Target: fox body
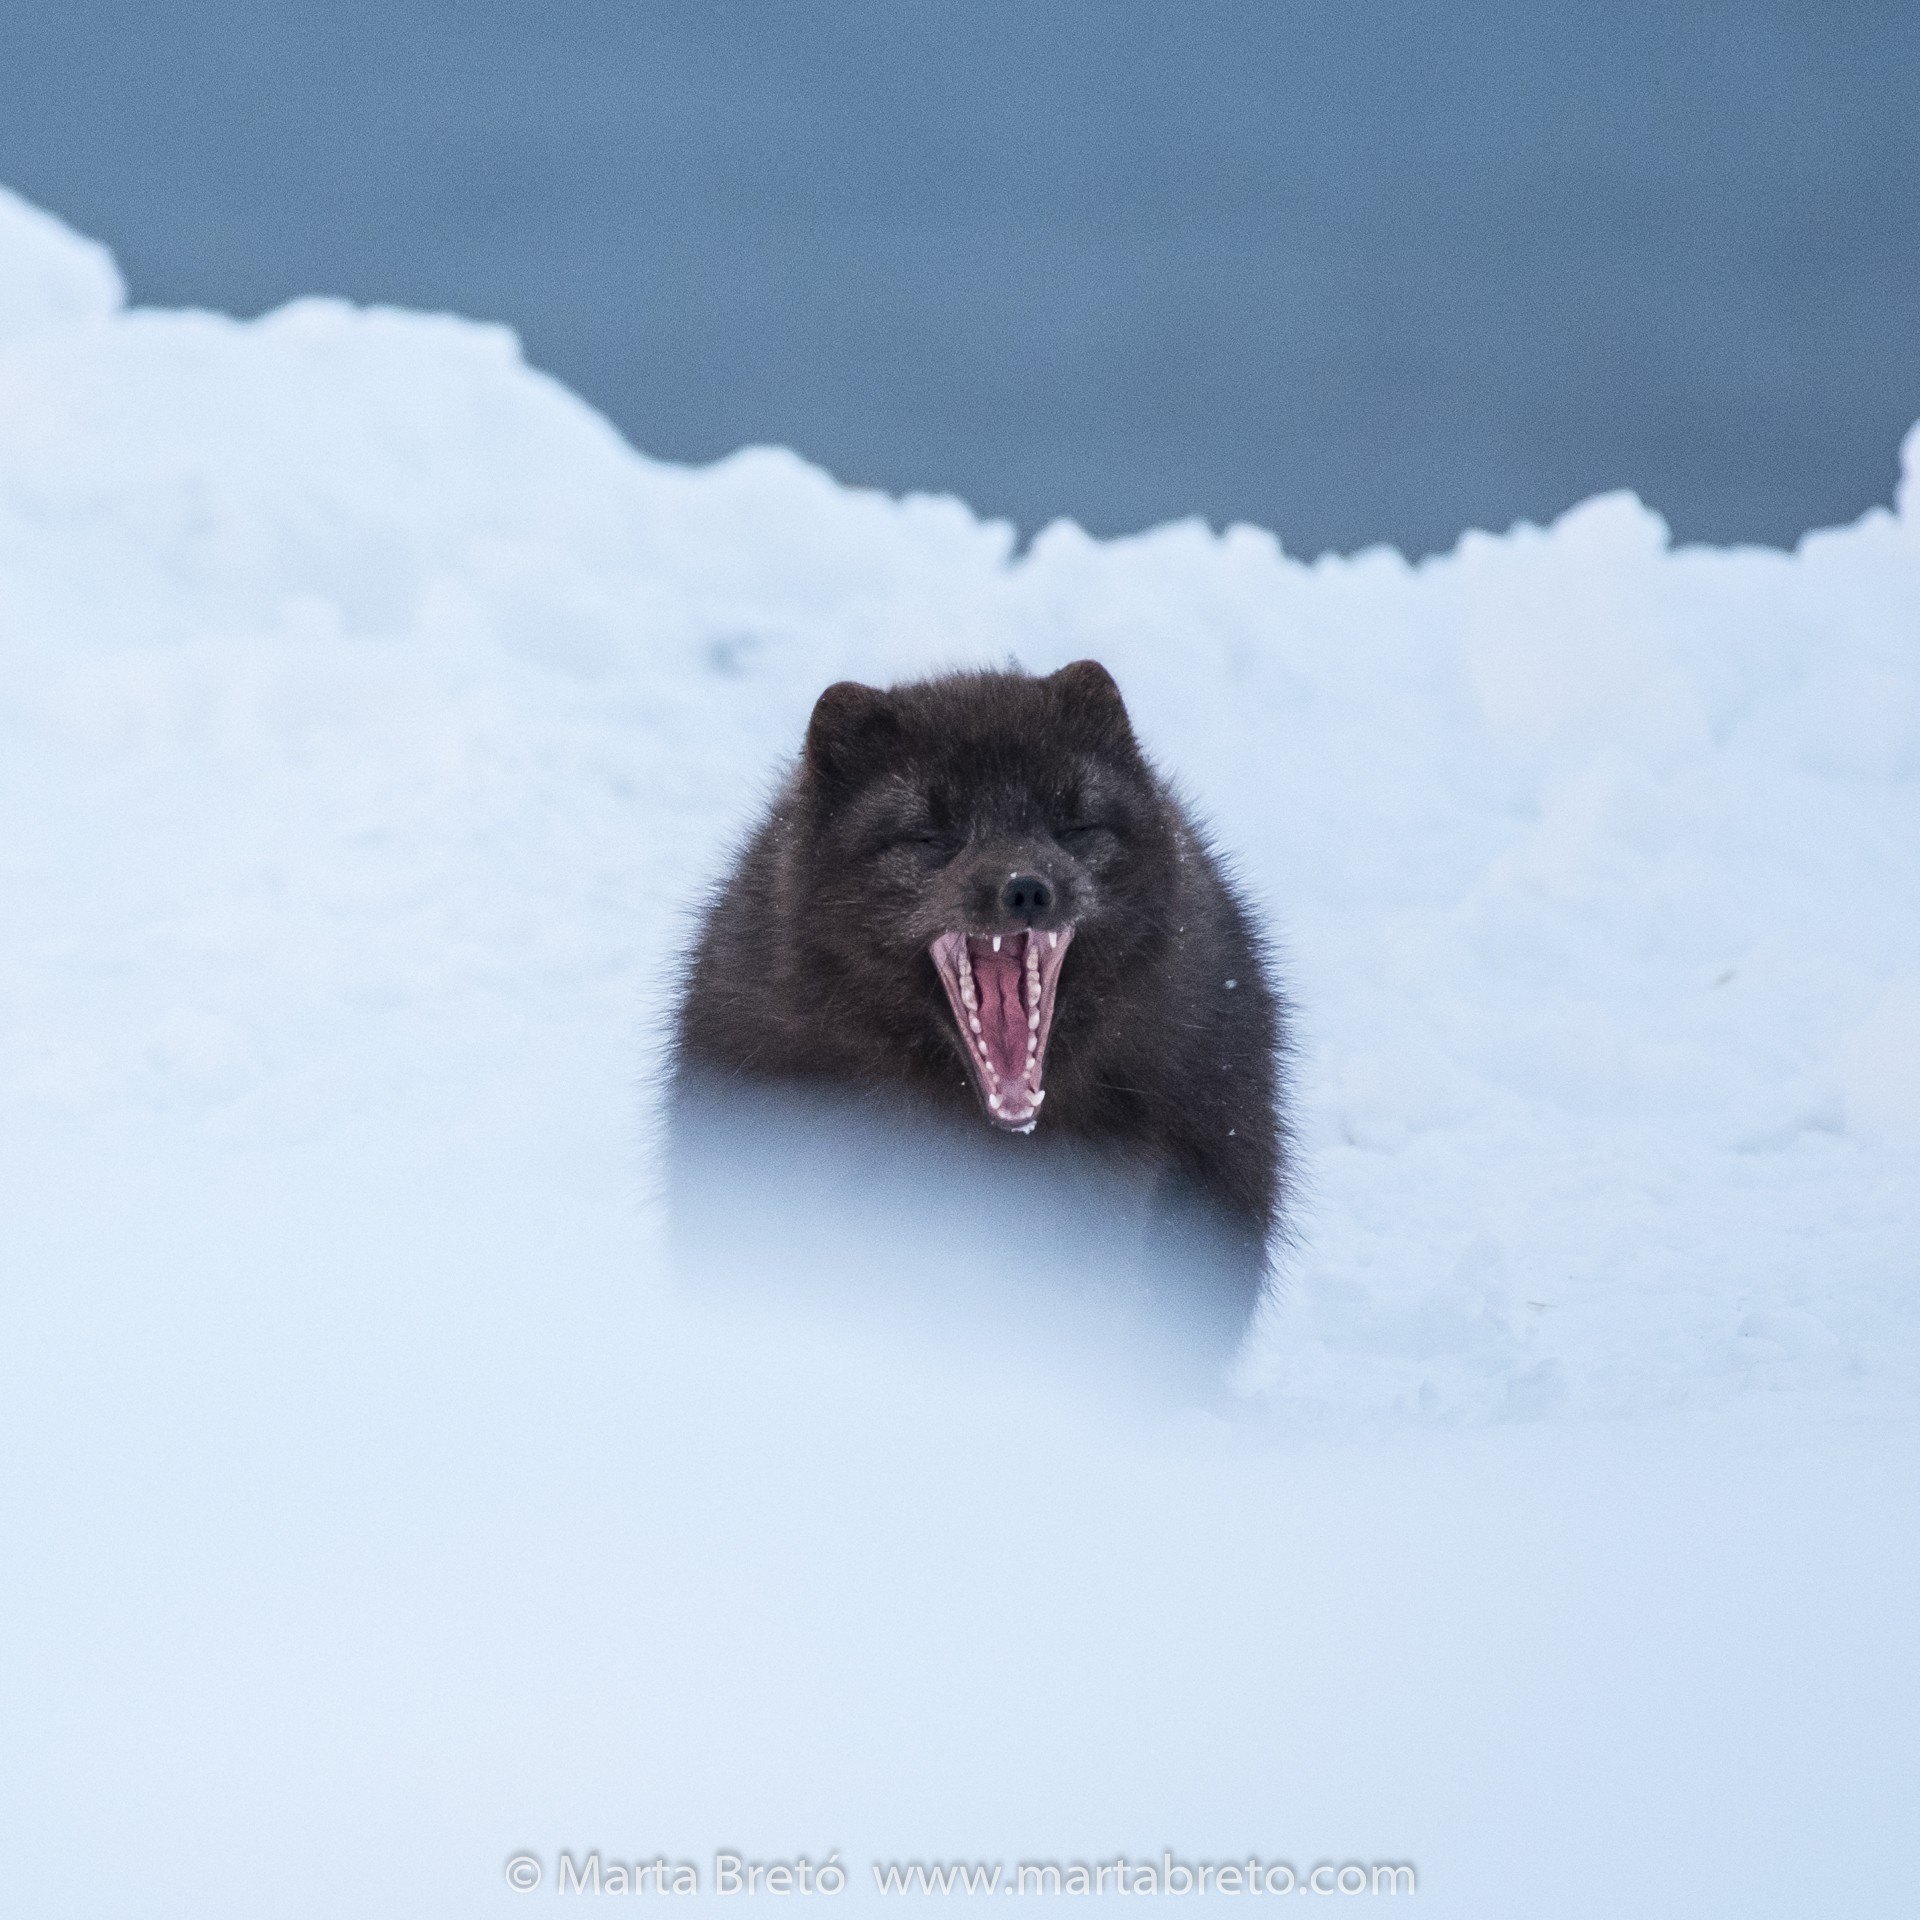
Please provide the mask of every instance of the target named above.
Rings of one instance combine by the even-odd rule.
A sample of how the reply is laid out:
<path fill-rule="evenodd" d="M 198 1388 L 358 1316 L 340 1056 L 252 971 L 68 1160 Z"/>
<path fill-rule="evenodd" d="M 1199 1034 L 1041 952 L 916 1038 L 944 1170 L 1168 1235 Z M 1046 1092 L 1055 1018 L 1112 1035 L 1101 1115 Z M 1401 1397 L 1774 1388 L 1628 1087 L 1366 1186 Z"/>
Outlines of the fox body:
<path fill-rule="evenodd" d="M 1242 1309 L 1257 1296 L 1283 1193 L 1282 1012 L 1262 940 L 1203 836 L 1140 749 L 1118 687 L 1102 666 L 1086 660 L 1044 677 L 1012 672 L 961 672 L 885 690 L 840 682 L 819 696 L 800 759 L 710 902 L 686 979 L 674 1049 L 677 1093 L 813 1088 L 833 1098 L 927 1119 L 1019 1155 L 1061 1147 L 1143 1176 L 1157 1188 L 1161 1213 L 1203 1225 L 1229 1253 Z"/>

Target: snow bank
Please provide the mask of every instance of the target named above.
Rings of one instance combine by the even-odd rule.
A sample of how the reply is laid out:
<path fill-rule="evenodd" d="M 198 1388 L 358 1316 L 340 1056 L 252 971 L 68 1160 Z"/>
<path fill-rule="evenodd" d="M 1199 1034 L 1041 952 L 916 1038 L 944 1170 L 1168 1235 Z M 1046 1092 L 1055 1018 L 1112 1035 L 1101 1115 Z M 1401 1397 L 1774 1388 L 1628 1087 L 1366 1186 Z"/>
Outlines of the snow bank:
<path fill-rule="evenodd" d="M 1288 1413 L 1404 1408 L 1468 1420 L 1560 1402 L 1608 1410 L 1856 1372 L 1912 1388 L 1919 1078 L 1901 1013 L 1920 984 L 1920 525 L 1910 440 L 1904 511 L 1806 538 L 1797 552 L 1672 550 L 1658 519 L 1621 494 L 1412 569 L 1388 551 L 1303 565 L 1259 531 L 1182 525 L 1103 545 L 1062 523 L 1027 552 L 952 501 L 855 494 L 786 453 L 757 450 L 694 472 L 641 459 L 493 327 L 307 300 L 249 325 L 206 314 L 120 313 L 100 252 L 12 202 L 0 231 L 0 310 L 20 317 L 0 364 L 0 620 L 11 727 L 9 866 L 24 913 L 7 965 L 9 1111 L 161 1112 L 254 1127 L 324 1074 L 376 1099 L 381 1050 L 345 1044 L 340 1009 L 371 998 L 391 1025 L 467 994 L 629 1067 L 626 999 L 661 980 L 689 901 L 828 680 L 1014 656 L 1039 669 L 1091 651 L 1114 665 L 1161 757 L 1194 788 L 1288 943 L 1305 1044 L 1300 1091 L 1309 1186 L 1287 1305 L 1250 1364 Z M 520 1103 L 482 1066 L 486 1112 Z M 144 964 L 101 972 L 133 938 Z"/>
<path fill-rule="evenodd" d="M 1920 1229 L 1920 433 L 1908 440 L 1900 506 L 1777 552 L 1684 549 L 1628 494 L 1410 566 L 1388 550 L 1302 563 L 1260 530 L 1183 524 L 1108 543 L 1056 524 L 1028 549 L 952 500 L 863 494 L 766 448 L 694 472 L 646 460 L 490 326 L 306 300 L 259 320 L 128 310 L 104 252 L 0 194 L 0 1240 L 14 1248 L 7 1383 L 23 1608 L 19 1785 L 50 1848 L 35 1911 L 104 1910 L 55 1870 L 78 1847 L 147 1911 L 475 1911 L 512 1847 L 914 1853 L 1286 1846 L 1316 1857 L 1417 1857 L 1443 1911 L 1598 1913 L 1684 1882 L 1837 1913 L 1881 1884 L 1879 1785 L 1913 1784 L 1907 1548 Z M 642 1095 L 688 906 L 828 683 L 1007 657 L 1043 670 L 1091 652 L 1106 660 L 1280 929 L 1300 1010 L 1304 1192 L 1285 1293 L 1246 1355 L 1238 1423 L 1142 1433 L 1053 1389 L 684 1319 L 656 1298 Z M 117 1837 L 81 1817 L 90 1790 L 123 1809 Z M 1798 1528 L 1810 1544 L 1787 1575 L 1770 1542 Z"/>

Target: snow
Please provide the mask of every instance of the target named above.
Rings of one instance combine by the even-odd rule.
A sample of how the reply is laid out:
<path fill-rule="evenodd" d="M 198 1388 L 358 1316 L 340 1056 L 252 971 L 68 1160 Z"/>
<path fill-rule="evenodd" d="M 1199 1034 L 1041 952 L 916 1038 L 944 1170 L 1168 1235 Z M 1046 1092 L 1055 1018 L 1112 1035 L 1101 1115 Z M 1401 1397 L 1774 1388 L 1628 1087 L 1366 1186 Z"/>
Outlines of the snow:
<path fill-rule="evenodd" d="M 10 343 L 38 332 L 74 329 L 113 317 L 125 303 L 125 287 L 108 249 L 77 236 L 44 212 L 0 187 L 0 297 L 0 343 Z"/>
<path fill-rule="evenodd" d="M 871 1859 L 1157 1856 L 1415 1860 L 1424 1910 L 1466 1914 L 1900 1911 L 1895 1818 L 1919 1789 L 1915 1398 L 1920 1365 L 1920 431 L 1896 506 L 1778 551 L 1674 549 L 1656 515 L 1619 493 L 1413 567 L 1388 550 L 1301 562 L 1261 530 L 1181 524 L 1106 543 L 1056 524 L 1029 546 L 951 500 L 853 491 L 778 449 L 688 471 L 644 459 L 493 326 L 309 299 L 258 320 L 128 309 L 108 255 L 0 191 L 0 1436 L 5 1591 L 0 1751 L 22 1912 L 490 1912 L 513 1851 L 631 1858 L 842 1854 L 861 1905 Z M 1303 1194 L 1282 1293 L 1243 1356 L 1229 1411 L 1131 1409 L 1050 1367 L 901 1347 L 838 1322 L 691 1307 L 662 1281 L 648 1123 L 671 970 L 691 909 L 829 682 L 1007 658 L 1040 668 L 1102 657 L 1279 930 L 1299 1011 Z"/>

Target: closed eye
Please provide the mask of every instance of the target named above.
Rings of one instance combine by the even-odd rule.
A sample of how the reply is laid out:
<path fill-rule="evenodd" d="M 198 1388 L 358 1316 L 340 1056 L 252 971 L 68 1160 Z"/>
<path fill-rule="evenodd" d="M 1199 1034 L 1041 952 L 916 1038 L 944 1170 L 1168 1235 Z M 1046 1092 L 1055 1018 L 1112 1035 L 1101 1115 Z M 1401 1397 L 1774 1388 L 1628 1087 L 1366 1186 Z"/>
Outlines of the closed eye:
<path fill-rule="evenodd" d="M 1088 846 L 1099 836 L 1110 833 L 1112 829 L 1102 822 L 1083 822 L 1057 831 L 1055 837 L 1062 844 L 1070 848 Z"/>
<path fill-rule="evenodd" d="M 938 860 L 943 863 L 957 853 L 960 843 L 954 836 L 929 829 L 902 832 L 891 841 L 891 846 L 910 850 L 922 858 Z"/>

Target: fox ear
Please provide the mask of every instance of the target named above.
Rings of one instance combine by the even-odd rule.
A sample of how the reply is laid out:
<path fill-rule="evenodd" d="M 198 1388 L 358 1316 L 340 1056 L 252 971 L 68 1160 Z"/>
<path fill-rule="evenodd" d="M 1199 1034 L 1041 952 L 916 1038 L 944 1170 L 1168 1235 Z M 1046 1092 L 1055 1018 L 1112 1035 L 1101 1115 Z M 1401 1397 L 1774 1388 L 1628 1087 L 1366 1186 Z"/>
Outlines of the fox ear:
<path fill-rule="evenodd" d="M 1084 729 L 1097 735 L 1104 744 L 1132 747 L 1135 743 L 1127 710 L 1117 684 L 1104 665 L 1090 659 L 1073 662 L 1049 676 L 1049 683 L 1059 690 L 1068 709 Z"/>
<path fill-rule="evenodd" d="M 807 730 L 804 761 L 812 777 L 829 791 L 851 788 L 877 769 L 898 729 L 898 717 L 889 694 L 853 681 L 833 683 L 818 698 Z"/>

